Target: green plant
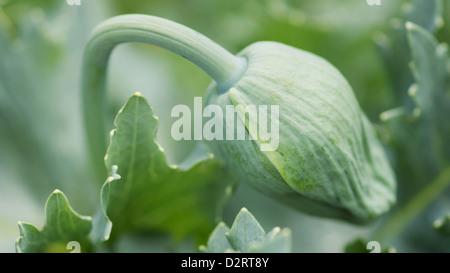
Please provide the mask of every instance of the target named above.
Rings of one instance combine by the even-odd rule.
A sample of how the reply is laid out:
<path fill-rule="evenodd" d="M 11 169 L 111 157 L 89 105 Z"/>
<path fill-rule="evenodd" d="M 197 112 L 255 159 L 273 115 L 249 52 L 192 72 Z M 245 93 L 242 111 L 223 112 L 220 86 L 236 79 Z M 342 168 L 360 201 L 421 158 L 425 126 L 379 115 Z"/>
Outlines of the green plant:
<path fill-rule="evenodd" d="M 86 47 L 83 74 L 84 116 L 93 162 L 97 162 L 104 150 L 103 131 L 104 125 L 101 105 L 104 99 L 106 68 L 112 50 L 119 44 L 129 42 L 145 42 L 161 46 L 183 56 L 199 66 L 215 80 L 207 92 L 207 104 L 215 104 L 225 109 L 229 105 L 279 105 L 282 109 L 280 116 L 280 133 L 278 137 L 279 148 L 263 152 L 257 150 L 267 150 L 271 144 L 261 138 L 256 130 L 259 126 L 246 120 L 245 112 L 238 112 L 241 122 L 245 124 L 247 134 L 256 139 L 257 145 L 249 141 L 210 141 L 215 154 L 220 156 L 240 179 L 253 185 L 257 189 L 294 207 L 314 214 L 344 218 L 354 221 L 368 221 L 387 211 L 394 201 L 395 180 L 387 160 L 370 123 L 361 111 L 350 87 L 343 76 L 330 64 L 318 56 L 278 43 L 256 43 L 246 48 L 235 57 L 224 49 L 205 37 L 183 26 L 157 17 L 138 15 L 124 15 L 106 21 L 95 30 Z M 330 79 L 325 84 L 321 78 L 325 73 Z"/>
<path fill-rule="evenodd" d="M 276 227 L 266 234 L 264 230 L 255 218 L 247 209 L 243 208 L 236 217 L 232 226 L 231 229 L 222 222 L 218 224 L 212 233 L 208 241 L 207 246 L 200 246 L 200 251 L 207 253 L 215 253 L 238 252 L 249 253 L 253 252 L 260 253 L 285 253 L 291 251 L 291 231 L 288 229 L 282 229 Z"/>
<path fill-rule="evenodd" d="M 450 112 L 448 45 L 444 43 L 440 44 L 432 34 L 443 25 L 442 12 L 442 3 L 438 1 L 415 1 L 415 5 L 407 6 L 401 20 L 402 24 L 393 29 L 392 39 L 382 37 L 377 41 L 390 70 L 397 103 L 401 105 L 381 114 L 379 118 L 383 121 L 382 134 L 396 155 L 396 165 L 399 175 L 401 193 L 399 205 L 381 227 L 373 233 L 370 237 L 381 242 L 388 242 L 416 218 L 445 191 L 450 181 L 450 159 L 449 146 L 450 128 L 447 118 Z M 435 227 L 445 234 L 446 228 L 446 218 L 435 221 Z"/>
<path fill-rule="evenodd" d="M 250 134 L 257 140 L 258 146 L 248 140 L 235 147 L 236 141 L 213 142 L 216 152 L 227 163 L 226 167 L 213 158 L 200 160 L 201 153 L 196 152 L 196 158 L 184 170 L 166 165 L 164 153 L 155 140 L 157 122 L 148 103 L 138 94 L 134 95 L 120 111 L 115 120 L 116 129 L 111 132 L 111 142 L 104 160 L 110 175 L 101 190 L 101 208 L 106 218 L 108 232 L 112 228 L 112 236 L 106 236 L 112 244 L 121 233 L 132 230 L 163 230 L 169 232 L 178 240 L 195 233 L 200 239 L 207 234 L 227 195 L 229 196 L 233 182 L 230 172 L 237 173 L 239 180 L 249 181 L 259 190 L 294 207 L 314 214 L 337 217 L 354 221 L 367 221 L 386 211 L 394 200 L 395 184 L 393 175 L 371 125 L 360 109 L 347 82 L 336 69 L 319 57 L 281 44 L 271 43 L 258 43 L 249 47 L 236 57 L 208 39 L 185 27 L 157 17 L 137 15 L 124 15 L 106 21 L 95 30 L 86 46 L 83 70 L 83 91 L 87 136 L 93 162 L 97 162 L 103 146 L 103 124 L 102 105 L 107 63 L 113 48 L 120 43 L 137 41 L 152 43 L 169 49 L 193 61 L 213 77 L 217 84 L 210 87 L 208 100 L 216 102 L 224 108 L 229 104 L 257 105 L 278 104 L 284 111 L 280 116 L 282 133 L 277 137 L 281 147 L 257 155 L 258 148 L 268 144 L 259 138 L 252 125 L 245 120 L 245 113 L 238 113 Z M 17 245 L 18 250 L 32 249 L 20 245 L 27 241 L 29 234 L 24 232 Z M 331 79 L 326 86 L 320 78 L 325 72 Z M 288 120 L 294 116 L 300 116 L 295 121 Z M 279 69 L 286 69 L 279 75 Z M 338 108 L 347 107 L 344 112 Z"/>
<path fill-rule="evenodd" d="M 421 249 L 446 251 L 441 235 L 448 236 L 448 215 L 429 222 L 449 212 L 441 196 L 450 181 L 449 125 L 450 103 L 448 48 L 445 43 L 440 44 L 437 37 L 448 42 L 443 16 L 450 14 L 449 6 L 438 0 L 413 0 L 402 8 L 402 16 L 391 20 L 386 34 L 377 33 L 375 39 L 385 67 L 373 65 L 378 58 L 356 44 L 368 44 L 367 30 L 353 33 L 323 28 L 334 24 L 312 19 L 302 8 L 315 8 L 316 3 L 296 4 L 281 0 L 244 4 L 248 6 L 247 16 L 259 24 L 230 36 L 221 34 L 214 37 L 235 51 L 246 48 L 235 56 L 202 35 L 186 27 L 158 17 L 139 15 L 123 15 L 105 21 L 92 33 L 85 48 L 82 66 L 82 103 L 89 158 L 76 152 L 83 146 L 75 146 L 64 154 L 61 142 L 71 142 L 67 135 L 57 138 L 58 91 L 68 92 L 75 84 L 60 84 L 63 56 L 81 56 L 81 48 L 55 34 L 46 22 L 48 9 L 56 10 L 57 0 L 45 7 L 46 15 L 35 10 L 26 25 L 19 11 L 28 6 L 37 7 L 32 1 L 3 1 L 0 8 L 0 149 L 6 156 L 0 157 L 0 170 L 6 183 L 0 183 L 1 204 L 12 204 L 7 195 L 15 198 L 37 216 L 29 221 L 38 224 L 40 214 L 35 210 L 52 189 L 59 188 L 65 192 L 73 205 L 83 216 L 74 211 L 63 193 L 57 189 L 48 198 L 45 208 L 45 222 L 41 230 L 32 225 L 19 222 L 20 236 L 16 243 L 16 252 L 70 252 L 72 247 L 83 252 L 124 251 L 123 242 L 132 235 L 152 246 L 164 240 L 168 246 L 164 251 L 179 251 L 179 247 L 193 239 L 191 251 L 212 252 L 290 252 L 299 233 L 317 234 L 308 225 L 309 217 L 304 223 L 282 224 L 294 230 L 275 228 L 267 234 L 252 214 L 245 209 L 240 211 L 230 229 L 222 221 L 231 215 L 221 216 L 237 186 L 246 183 L 269 198 L 295 209 L 325 219 L 329 217 L 352 223 L 369 223 L 386 213 L 373 230 L 352 241 L 343 250 L 347 252 L 368 252 L 371 241 L 381 242 L 380 252 L 392 252 L 394 248 L 412 250 L 392 239 L 412 242 L 422 240 Z M 213 80 L 205 94 L 206 106 L 216 106 L 224 111 L 231 106 L 237 108 L 237 121 L 245 134 L 245 141 L 219 140 L 196 142 L 195 148 L 185 160 L 172 165 L 170 153 L 163 150 L 158 139 L 157 98 L 134 93 L 117 114 L 107 148 L 107 131 L 111 112 L 116 113 L 123 100 L 106 95 L 107 88 L 121 91 L 129 83 L 108 85 L 109 58 L 115 46 L 128 42 L 142 42 L 157 45 L 184 57 L 205 71 Z M 276 105 L 281 109 L 267 115 L 279 119 L 279 134 L 273 143 L 260 135 L 257 123 L 249 117 L 257 111 L 238 110 L 251 105 L 261 106 Z M 229 24 L 234 1 L 217 6 L 220 10 L 213 18 Z M 16 165 L 28 166 L 18 180 L 27 181 L 22 188 L 8 170 Z M 183 73 L 188 80 L 185 66 L 166 57 L 175 78 Z M 110 4 L 125 10 L 157 4 L 127 2 L 128 4 Z M 262 223 L 268 224 L 267 214 L 251 209 Z M 390 77 L 393 93 L 388 95 L 388 82 L 383 82 L 384 72 Z M 381 110 L 390 109 L 380 115 L 381 124 L 370 123 Z M 190 66 L 194 78 L 188 82 L 204 82 Z M 216 25 L 202 33 L 222 33 Z M 5 219 L 0 209 L 0 240 Z M 67 65 L 69 72 L 80 66 L 77 62 Z M 244 200 L 258 196 L 249 190 Z M 130 72 L 120 79 L 131 79 L 135 75 Z M 34 194 L 38 203 L 25 201 Z M 381 25 L 371 25 L 370 30 L 379 30 Z M 286 43 L 255 41 L 271 39 Z M 349 1 L 347 8 L 361 5 Z M 72 72 L 64 80 L 77 78 Z M 274 203 L 266 203 L 262 210 L 270 208 Z M 184 16 L 183 22 L 197 22 Z M 66 116 L 79 117 L 68 110 Z M 85 40 L 82 34 L 73 40 Z M 386 4 L 393 11 L 396 4 Z M 342 55 L 355 49 L 354 54 Z"/>

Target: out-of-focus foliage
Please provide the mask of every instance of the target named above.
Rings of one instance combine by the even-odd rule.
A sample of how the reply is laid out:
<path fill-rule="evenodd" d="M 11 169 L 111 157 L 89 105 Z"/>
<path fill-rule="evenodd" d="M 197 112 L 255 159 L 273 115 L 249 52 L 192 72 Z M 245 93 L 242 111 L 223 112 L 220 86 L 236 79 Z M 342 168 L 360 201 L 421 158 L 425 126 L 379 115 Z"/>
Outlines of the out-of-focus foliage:
<path fill-rule="evenodd" d="M 433 32 L 443 25 L 441 1 L 416 0 L 413 5 L 408 5 L 403 8 L 405 14 L 401 18 L 395 19 L 388 36 L 378 40 L 381 51 L 385 59 L 392 83 L 392 88 L 396 103 L 396 108 L 382 114 L 381 118 L 388 128 L 385 136 L 387 141 L 394 150 L 395 154 L 395 162 L 400 183 L 400 197 L 402 201 L 410 197 L 438 175 L 439 171 L 445 164 L 446 156 L 441 154 L 439 143 L 444 143 L 450 136 L 444 127 L 448 126 L 448 122 L 444 121 L 450 107 L 446 93 L 447 62 L 446 51 L 443 46 L 438 50 L 436 40 L 424 31 Z M 406 28 L 407 22 L 414 23 L 426 29 L 420 32 L 413 26 L 408 32 Z M 411 60 L 413 65 L 410 70 Z M 444 145 L 441 149 L 446 149 Z"/>
<path fill-rule="evenodd" d="M 434 228 L 440 233 L 443 235 L 448 236 L 450 235 L 450 215 L 448 214 L 443 217 L 436 220 L 433 224 Z"/>
<path fill-rule="evenodd" d="M 79 248 L 82 244 L 83 248 L 76 251 L 85 252 L 89 252 L 91 247 L 89 236 L 92 228 L 92 222 L 90 217 L 82 216 L 78 215 L 70 206 L 66 197 L 61 191 L 55 190 L 50 196 L 45 205 L 46 215 L 45 227 L 40 231 L 32 225 L 19 222 L 20 237 L 16 243 L 16 252 L 21 253 L 54 252 L 68 252 L 68 246 L 70 242 L 77 242 Z"/>
<path fill-rule="evenodd" d="M 335 1 L 252 0 L 243 2 L 235 0 L 229 1 L 213 1 L 195 0 L 187 2 L 180 0 L 169 0 L 164 2 L 154 1 L 143 2 L 136 0 L 127 1 L 113 0 L 115 10 L 114 14 L 119 14 L 123 12 L 151 14 L 163 17 L 186 25 L 213 39 L 234 54 L 250 44 L 259 41 L 277 41 L 312 52 L 327 59 L 339 69 L 350 82 L 364 109 L 370 118 L 376 118 L 380 112 L 392 105 L 384 70 L 371 39 L 374 31 L 386 28 L 385 24 L 391 16 L 395 14 L 403 1 L 384 1 L 383 5 L 374 7 L 361 0 Z M 182 75 L 187 67 L 171 67 Z M 203 94 L 203 89 L 197 88 L 197 94 Z M 358 66 L 358 72 L 353 68 Z"/>
<path fill-rule="evenodd" d="M 349 243 L 345 246 L 344 251 L 346 253 L 394 253 L 396 252 L 394 248 L 381 248 L 381 246 L 378 242 L 374 241 L 368 242 L 361 238 L 359 238 Z"/>
<path fill-rule="evenodd" d="M 116 129 L 111 132 L 111 142 L 105 157 L 105 163 L 111 175 L 103 186 L 101 192 L 101 204 L 106 217 L 112 222 L 112 240 L 122 233 L 131 230 L 153 230 L 169 232 L 178 240 L 182 239 L 187 236 L 195 236 L 199 239 L 205 239 L 215 224 L 216 217 L 220 217 L 223 205 L 232 192 L 233 179 L 231 175 L 227 172 L 223 163 L 213 158 L 211 154 L 202 155 L 201 153 L 182 169 L 180 167 L 167 165 L 164 152 L 155 139 L 158 123 L 149 104 L 140 94 L 133 95 L 120 111 L 115 120 Z"/>

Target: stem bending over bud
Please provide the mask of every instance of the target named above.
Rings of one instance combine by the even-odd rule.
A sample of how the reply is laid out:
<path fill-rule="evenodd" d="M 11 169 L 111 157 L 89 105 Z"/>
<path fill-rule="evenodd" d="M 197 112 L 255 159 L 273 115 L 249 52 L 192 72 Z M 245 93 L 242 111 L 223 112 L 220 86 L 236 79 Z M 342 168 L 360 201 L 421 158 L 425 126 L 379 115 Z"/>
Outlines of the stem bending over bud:
<path fill-rule="evenodd" d="M 131 42 L 139 42 L 153 44 L 165 48 L 186 58 L 201 68 L 213 78 L 218 85 L 218 91 L 224 93 L 237 82 L 245 70 L 247 60 L 235 56 L 205 36 L 189 28 L 171 21 L 157 17 L 144 15 L 122 15 L 107 20 L 100 24 L 92 33 L 86 46 L 84 54 L 82 76 L 82 84 L 84 119 L 87 132 L 87 139 L 93 163 L 103 168 L 103 156 L 106 150 L 106 142 L 107 138 L 104 117 L 104 102 L 107 64 L 113 49 L 119 44 Z"/>

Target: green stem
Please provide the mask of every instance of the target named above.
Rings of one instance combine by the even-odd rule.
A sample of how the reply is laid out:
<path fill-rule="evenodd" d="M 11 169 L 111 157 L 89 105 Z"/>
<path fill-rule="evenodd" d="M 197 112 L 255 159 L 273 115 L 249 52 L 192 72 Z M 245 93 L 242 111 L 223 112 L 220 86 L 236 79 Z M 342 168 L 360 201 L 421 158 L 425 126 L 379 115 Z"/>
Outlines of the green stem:
<path fill-rule="evenodd" d="M 218 92 L 225 92 L 237 82 L 246 68 L 246 61 L 242 58 L 236 57 L 214 42 L 195 31 L 182 25 L 157 17 L 142 15 L 122 15 L 107 20 L 99 25 L 91 35 L 84 52 L 82 76 L 82 86 L 84 121 L 87 133 L 87 143 L 92 163 L 95 169 L 100 170 L 104 169 L 103 157 L 106 151 L 107 137 L 104 118 L 105 102 L 104 98 L 105 94 L 107 65 L 112 51 L 119 44 L 131 42 L 140 42 L 152 44 L 165 48 L 186 58 L 201 68 L 213 78 L 218 83 Z"/>
<path fill-rule="evenodd" d="M 397 234 L 404 229 L 406 225 L 419 215 L 422 211 L 446 189 L 450 183 L 450 166 L 441 172 L 439 176 L 435 179 L 404 206 L 394 213 L 373 235 L 371 239 L 381 242 L 388 242 Z"/>

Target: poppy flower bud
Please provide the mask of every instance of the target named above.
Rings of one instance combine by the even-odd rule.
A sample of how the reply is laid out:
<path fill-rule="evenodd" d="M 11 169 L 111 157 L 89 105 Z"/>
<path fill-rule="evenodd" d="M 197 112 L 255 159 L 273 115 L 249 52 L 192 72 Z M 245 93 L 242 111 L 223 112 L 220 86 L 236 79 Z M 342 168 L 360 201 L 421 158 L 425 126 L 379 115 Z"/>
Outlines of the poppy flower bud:
<path fill-rule="evenodd" d="M 278 112 L 265 120 L 249 118 L 252 111 L 237 113 L 238 119 L 245 127 L 246 140 L 227 140 L 210 142 L 214 152 L 222 157 L 239 175 L 242 181 L 250 183 L 254 188 L 269 196 L 300 210 L 317 215 L 342 218 L 355 222 L 366 222 L 387 211 L 395 201 L 396 182 L 395 178 L 382 147 L 371 124 L 361 109 L 348 82 L 338 70 L 321 57 L 286 45 L 274 42 L 258 42 L 247 47 L 238 55 L 247 59 L 247 67 L 239 80 L 227 92 L 219 93 L 214 83 L 207 92 L 207 104 L 218 104 L 225 110 L 228 104 L 251 110 L 263 105 L 267 109 L 277 105 Z M 259 134 L 262 126 L 267 133 L 271 127 L 279 130 L 276 134 L 270 134 L 275 139 L 263 140 Z M 267 149 L 262 145 L 278 144 L 274 149 Z M 269 123 L 279 123 L 275 127 Z M 256 120 L 261 124 L 254 124 Z"/>
<path fill-rule="evenodd" d="M 85 49 L 83 76 L 83 94 L 84 116 L 92 162 L 100 168 L 104 168 L 102 160 L 106 147 L 103 101 L 107 63 L 112 50 L 119 44 L 129 42 L 143 42 L 157 45 L 183 56 L 197 65 L 214 79 L 205 96 L 207 105 L 217 105 L 227 112 L 227 108 L 234 107 L 237 118 L 233 128 L 229 123 L 233 116 L 223 114 L 222 126 L 228 137 L 207 142 L 217 157 L 221 157 L 243 182 L 251 184 L 255 189 L 292 207 L 316 215 L 339 218 L 354 222 L 366 222 L 387 211 L 395 201 L 396 181 L 382 146 L 371 124 L 361 109 L 348 82 L 338 70 L 324 59 L 311 53 L 275 42 L 259 42 L 251 45 L 235 56 L 204 36 L 182 25 L 157 17 L 141 15 L 124 15 L 109 19 L 95 29 Z M 244 140 L 236 139 L 244 133 Z"/>

